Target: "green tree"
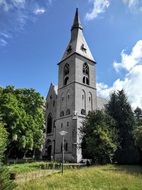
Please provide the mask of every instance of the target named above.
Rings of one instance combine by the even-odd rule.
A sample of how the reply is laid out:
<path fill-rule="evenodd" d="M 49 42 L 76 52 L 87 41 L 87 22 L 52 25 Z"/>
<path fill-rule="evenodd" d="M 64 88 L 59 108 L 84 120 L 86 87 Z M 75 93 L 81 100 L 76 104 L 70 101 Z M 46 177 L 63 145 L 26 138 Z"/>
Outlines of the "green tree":
<path fill-rule="evenodd" d="M 4 126 L 0 120 L 0 190 L 12 190 L 15 186 L 15 184 L 10 180 L 10 176 L 9 172 L 7 168 L 3 166 L 3 162 L 2 162 L 4 158 L 4 151 L 6 150 L 7 140 L 7 133 L 5 128 L 4 127 Z"/>
<path fill-rule="evenodd" d="M 140 161 L 137 159 L 139 158 L 138 153 L 134 144 L 133 134 L 133 130 L 135 126 L 135 118 L 133 112 L 125 94 L 123 90 L 122 90 L 117 92 L 112 93 L 112 94 L 109 101 L 107 106 L 106 107 L 107 113 L 112 117 L 113 117 L 116 122 L 116 129 L 118 130 L 119 140 L 120 146 L 116 152 L 115 157 L 117 162 L 120 163 L 132 163 Z"/>
<path fill-rule="evenodd" d="M 35 152 L 35 150 L 40 150 L 41 146 L 43 142 L 43 138 L 44 118 L 44 101 L 40 94 L 38 93 L 33 89 L 16 89 L 12 86 L 8 86 L 8 87 L 2 89 L 1 87 L 0 92 L 0 112 L 2 116 L 2 118 L 5 123 L 5 127 L 8 133 L 8 138 L 9 142 L 7 150 L 7 155 L 10 157 L 23 157 L 28 152 Z"/>
<path fill-rule="evenodd" d="M 114 121 L 109 115 L 102 111 L 98 111 L 94 112 L 90 112 L 86 118 L 83 124 L 81 131 L 83 135 L 82 146 L 83 154 L 84 158 L 90 158 L 92 159 L 94 163 L 100 163 L 98 164 L 106 163 L 110 163 L 112 160 L 114 154 L 118 146 L 117 137 L 117 132 L 115 128 L 115 123 Z"/>
<path fill-rule="evenodd" d="M 4 127 L 4 125 L 0 120 L 0 162 L 2 163 L 3 156 L 5 149 L 6 151 L 7 139 L 7 133 Z"/>
<path fill-rule="evenodd" d="M 136 119 L 136 124 L 137 126 L 141 126 L 142 124 L 142 112 L 141 108 L 137 107 L 134 111 Z"/>
<path fill-rule="evenodd" d="M 134 136 L 136 145 L 140 148 L 141 152 L 142 150 L 142 126 L 138 126 L 134 131 Z"/>

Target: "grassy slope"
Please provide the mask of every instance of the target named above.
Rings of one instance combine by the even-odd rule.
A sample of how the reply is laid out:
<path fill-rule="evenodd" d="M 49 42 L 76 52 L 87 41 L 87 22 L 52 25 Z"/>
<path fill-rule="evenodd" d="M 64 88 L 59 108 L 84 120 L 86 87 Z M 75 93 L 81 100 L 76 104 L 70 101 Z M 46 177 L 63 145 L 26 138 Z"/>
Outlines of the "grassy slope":
<path fill-rule="evenodd" d="M 17 190 L 46 190 L 50 189 L 57 190 L 142 190 L 142 167 L 138 166 L 118 166 L 108 165 L 106 166 L 99 166 L 87 168 L 70 170 L 66 170 L 64 174 L 65 175 L 60 174 L 56 174 L 38 179 L 39 180 L 35 180 L 25 183 L 21 183 L 17 188 Z"/>

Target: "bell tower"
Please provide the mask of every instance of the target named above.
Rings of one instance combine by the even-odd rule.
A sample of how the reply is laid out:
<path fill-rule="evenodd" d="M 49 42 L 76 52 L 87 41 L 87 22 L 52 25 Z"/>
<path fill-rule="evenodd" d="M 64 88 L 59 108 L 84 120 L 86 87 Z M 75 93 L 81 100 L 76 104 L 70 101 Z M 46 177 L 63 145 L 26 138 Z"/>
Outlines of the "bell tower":
<path fill-rule="evenodd" d="M 79 16 L 78 9 L 76 11 L 72 27 L 71 28 L 71 37 L 68 45 L 61 60 L 58 65 L 59 69 L 58 70 L 58 96 L 57 100 L 56 121 L 56 132 L 55 137 L 56 135 L 55 152 L 55 159 L 57 160 L 62 158 L 62 138 L 59 131 L 66 131 L 67 133 L 64 138 L 65 159 L 70 161 L 79 162 L 82 158 L 82 154 L 80 146 L 81 141 L 80 128 L 82 125 L 82 123 L 89 111 L 96 110 L 96 84 L 95 65 L 96 63 L 93 57 L 85 39 L 83 33 L 83 28 L 81 24 Z"/>

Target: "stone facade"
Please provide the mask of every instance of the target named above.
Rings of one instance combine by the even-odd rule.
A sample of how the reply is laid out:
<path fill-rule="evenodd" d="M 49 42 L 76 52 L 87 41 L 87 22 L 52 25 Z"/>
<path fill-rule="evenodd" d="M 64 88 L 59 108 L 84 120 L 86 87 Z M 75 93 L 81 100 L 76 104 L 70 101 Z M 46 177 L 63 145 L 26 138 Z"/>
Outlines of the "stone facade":
<path fill-rule="evenodd" d="M 64 138 L 65 160 L 76 162 L 80 162 L 82 158 L 82 154 L 80 146 L 81 141 L 81 137 L 80 130 L 83 121 L 89 111 L 96 110 L 97 108 L 96 86 L 95 61 L 88 46 L 83 34 L 83 28 L 82 28 L 77 9 L 75 16 L 72 28 L 71 29 L 71 38 L 63 56 L 61 60 L 58 65 L 59 69 L 58 76 L 58 91 L 52 83 L 47 96 L 46 103 L 46 138 L 43 155 L 49 159 L 62 160 L 62 137 L 60 134 L 61 131 L 66 131 L 67 133 Z"/>

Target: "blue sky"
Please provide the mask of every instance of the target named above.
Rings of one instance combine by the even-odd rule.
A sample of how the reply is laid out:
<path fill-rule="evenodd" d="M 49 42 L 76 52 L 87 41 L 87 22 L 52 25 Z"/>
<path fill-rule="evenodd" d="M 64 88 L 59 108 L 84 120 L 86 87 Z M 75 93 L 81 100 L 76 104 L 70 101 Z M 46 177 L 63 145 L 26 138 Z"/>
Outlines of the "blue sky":
<path fill-rule="evenodd" d="M 139 106 L 142 107 L 142 92 L 141 88 L 142 84 L 142 0 L 60 0 L 0 0 L 0 82 L 0 86 L 13 85 L 18 88 L 34 88 L 44 96 L 47 94 L 50 83 L 58 84 L 58 69 L 57 64 L 60 60 L 62 56 L 70 38 L 70 30 L 74 16 L 76 7 L 80 8 L 79 9 L 81 21 L 84 28 L 84 35 L 93 54 L 97 62 L 96 68 L 97 72 L 97 87 L 99 95 L 107 98 L 113 90 L 124 88 L 133 107 Z"/>

